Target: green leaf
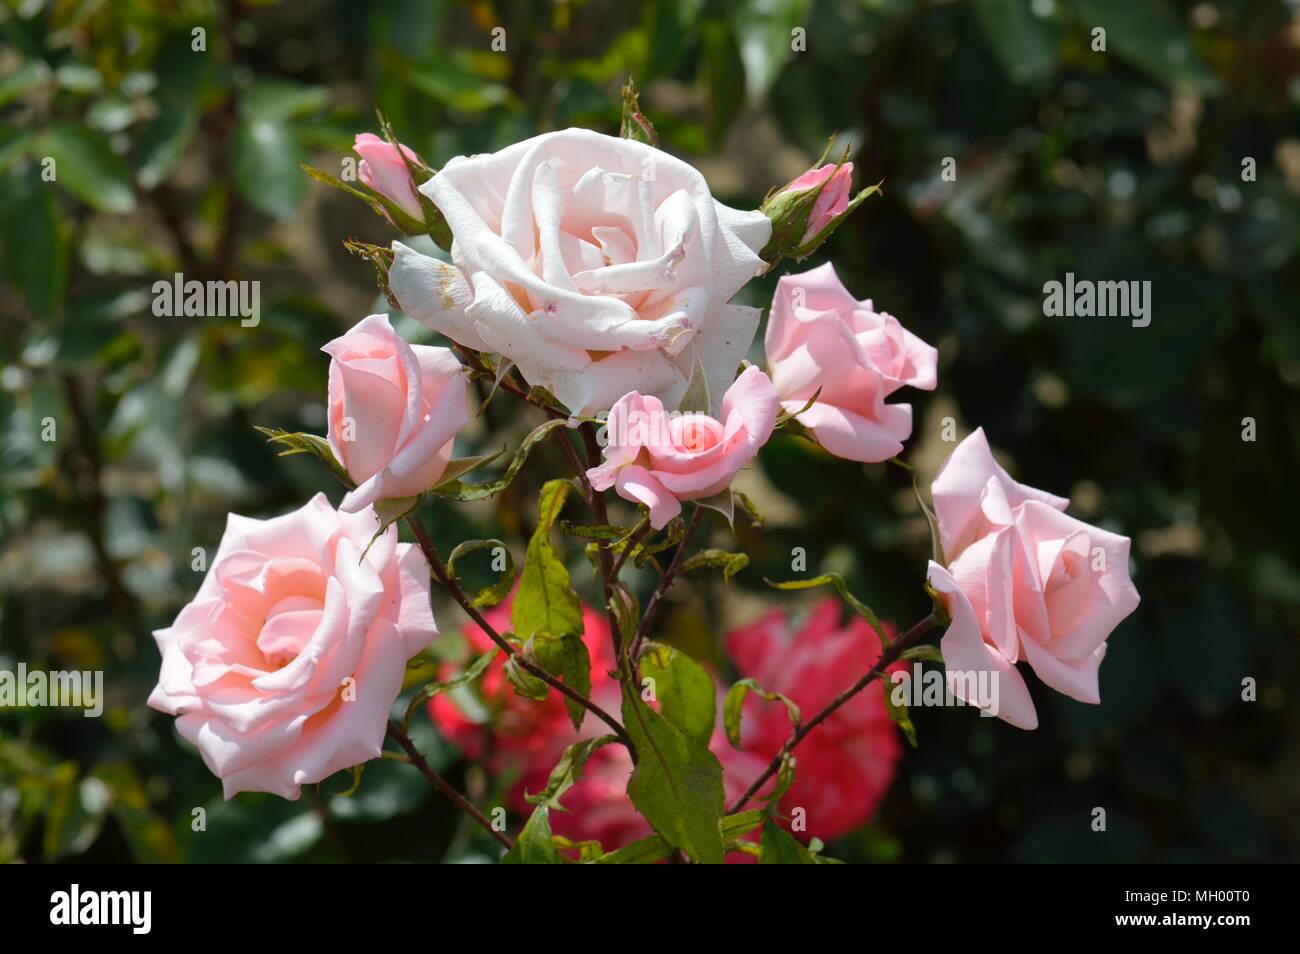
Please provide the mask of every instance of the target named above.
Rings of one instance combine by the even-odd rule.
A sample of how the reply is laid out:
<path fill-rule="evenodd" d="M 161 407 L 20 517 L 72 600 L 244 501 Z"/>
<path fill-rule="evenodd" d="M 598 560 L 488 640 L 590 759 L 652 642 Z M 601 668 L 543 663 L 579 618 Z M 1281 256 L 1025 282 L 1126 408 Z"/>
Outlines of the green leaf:
<path fill-rule="evenodd" d="M 505 555 L 505 567 L 496 582 L 482 589 L 472 597 L 471 602 L 474 607 L 481 608 L 496 606 L 509 595 L 517 574 L 509 549 L 504 542 L 496 539 L 478 539 L 461 542 L 451 552 L 446 563 L 449 574 L 455 578 L 455 561 L 471 552 L 482 550 L 495 550 L 499 548 Z"/>
<path fill-rule="evenodd" d="M 678 572 L 682 574 L 703 568 L 722 568 L 724 581 L 728 583 L 735 574 L 748 565 L 750 559 L 746 553 L 733 553 L 719 549 L 710 548 L 699 552 L 688 558 L 680 564 Z"/>
<path fill-rule="evenodd" d="M 554 843 L 549 821 L 549 810 L 547 805 L 543 804 L 536 807 L 522 831 L 514 846 L 501 860 L 501 864 L 561 864 L 561 859 Z"/>
<path fill-rule="evenodd" d="M 517 657 L 511 656 L 504 664 L 504 672 L 513 689 L 517 695 L 537 701 L 544 701 L 549 693 L 549 686 L 541 679 L 524 669 Z"/>
<path fill-rule="evenodd" d="M 764 825 L 761 837 L 759 864 L 815 864 L 816 860 L 811 854 L 799 841 L 779 827 L 776 823 L 769 819 Z"/>
<path fill-rule="evenodd" d="M 653 834 L 595 859 L 595 863 L 606 864 L 648 864 L 667 859 L 674 850 L 661 836 Z M 721 822 L 721 831 L 724 841 L 731 842 L 756 829 L 767 816 L 764 810 L 750 810 L 726 816 Z"/>
<path fill-rule="evenodd" d="M 85 127 L 63 124 L 54 127 L 38 139 L 33 151 L 38 156 L 55 159 L 55 181 L 70 194 L 96 210 L 111 213 L 128 213 L 134 211 L 136 204 L 130 173 L 126 161 L 112 152 L 105 137 Z"/>
<path fill-rule="evenodd" d="M 581 624 L 578 632 L 556 636 L 546 632 L 537 632 L 526 644 L 525 649 L 543 670 L 563 679 L 564 683 L 584 696 L 589 696 L 591 691 L 591 664 L 589 652 L 582 637 Z M 565 695 L 566 708 L 575 729 L 579 729 L 587 710 L 578 702 Z"/>
<path fill-rule="evenodd" d="M 554 430 L 565 425 L 564 419 L 552 419 L 540 425 L 527 435 L 516 451 L 505 471 L 499 478 L 482 484 L 468 484 L 455 478 L 445 479 L 432 489 L 433 493 L 446 498 L 464 502 L 485 499 L 500 493 L 508 487 L 523 466 L 533 446 Z"/>
<path fill-rule="evenodd" d="M 807 580 L 796 580 L 780 582 L 766 581 L 772 587 L 783 590 L 801 590 L 828 584 L 832 585 L 840 597 L 855 612 L 868 622 L 877 635 L 883 648 L 888 648 L 889 639 L 873 610 L 855 597 L 849 590 L 841 575 L 837 573 L 826 573 Z"/>
<path fill-rule="evenodd" d="M 657 643 L 647 643 L 647 648 L 640 660 L 640 671 L 643 679 L 653 678 L 655 700 L 659 701 L 661 715 L 706 749 L 712 737 L 716 716 L 716 693 L 714 679 L 698 662 L 673 647 Z"/>
<path fill-rule="evenodd" d="M 494 647 L 481 655 L 463 672 L 448 680 L 432 682 L 422 686 L 408 705 L 403 721 L 403 730 L 407 728 L 414 713 L 435 696 L 444 692 L 449 692 L 474 682 L 484 673 L 492 661 L 500 651 L 499 647 Z"/>
<path fill-rule="evenodd" d="M 637 695 L 624 688 L 623 722 L 639 753 L 639 758 L 628 785 L 628 794 L 637 809 L 664 839 L 699 863 L 721 864 L 725 857 L 721 827 L 725 796 L 720 763 L 710 751 L 643 703 Z"/>
<path fill-rule="evenodd" d="M 254 208 L 275 219 L 289 219 L 295 214 L 306 190 L 306 181 L 300 173 L 300 165 L 305 158 L 302 147 L 292 129 L 284 122 L 259 119 L 241 122 L 231 143 L 235 185 L 242 197 Z"/>
<path fill-rule="evenodd" d="M 93 778 L 78 779 L 76 763 L 66 762 L 56 767 L 48 781 L 54 792 L 49 797 L 42 843 L 43 854 L 46 861 L 53 861 L 69 855 L 79 854 L 87 850 L 99 836 L 109 807 L 109 792 L 100 780 Z"/>
<path fill-rule="evenodd" d="M 727 520 L 728 526 L 734 529 L 734 498 L 729 488 L 709 497 L 694 500 L 695 505 L 717 512 Z"/>
<path fill-rule="evenodd" d="M 521 640 L 527 641 L 540 632 L 554 637 L 581 636 L 583 629 L 581 602 L 571 586 L 568 571 L 553 549 L 548 535 L 573 485 L 567 480 L 552 480 L 544 485 L 540 494 L 538 525 L 529 543 L 526 561 L 521 574 L 518 590 L 512 605 L 512 628 Z"/>
<path fill-rule="evenodd" d="M 527 802 L 534 805 L 544 805 L 559 811 L 565 811 L 559 799 L 575 784 L 581 780 L 586 762 L 596 750 L 618 740 L 612 735 L 605 735 L 595 738 L 581 740 L 567 747 L 549 776 L 547 785 L 541 792 L 524 796 Z"/>
<path fill-rule="evenodd" d="M 355 486 L 347 471 L 337 459 L 327 440 L 321 436 L 300 432 L 294 433 L 278 428 L 254 426 L 255 430 L 267 437 L 270 442 L 285 447 L 278 456 L 289 456 L 302 453 L 308 453 L 322 461 L 341 484 L 350 490 Z"/>
<path fill-rule="evenodd" d="M 660 835 L 651 835 L 611 852 L 605 854 L 595 861 L 600 864 L 651 864 L 666 859 L 672 855 L 673 849 Z"/>
<path fill-rule="evenodd" d="M 423 495 L 416 495 L 411 497 L 379 499 L 373 506 L 378 522 L 378 528 L 362 552 L 361 557 L 364 558 L 369 549 L 389 528 L 393 524 L 417 511 L 423 500 Z"/>
<path fill-rule="evenodd" d="M 728 691 L 724 700 L 724 726 L 728 740 L 734 749 L 741 750 L 741 724 L 744 702 L 748 694 L 752 691 L 768 702 L 781 702 L 786 708 L 792 727 L 797 729 L 801 720 L 800 708 L 784 694 L 763 690 L 753 678 L 744 678 L 735 683 Z"/>

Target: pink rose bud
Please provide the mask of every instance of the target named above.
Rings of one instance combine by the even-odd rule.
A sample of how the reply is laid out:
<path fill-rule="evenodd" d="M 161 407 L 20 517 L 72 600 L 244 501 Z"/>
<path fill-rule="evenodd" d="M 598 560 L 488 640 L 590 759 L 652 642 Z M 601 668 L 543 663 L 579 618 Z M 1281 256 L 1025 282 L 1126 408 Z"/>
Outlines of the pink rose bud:
<path fill-rule="evenodd" d="M 321 348 L 331 356 L 328 398 L 328 440 L 337 458 L 358 486 L 342 500 L 341 509 L 353 513 L 379 500 L 414 496 L 434 486 L 447 468 L 455 435 L 468 424 L 467 384 L 458 361 L 450 349 L 408 344 L 395 333 L 385 315 L 370 315 L 345 334 Z"/>
<path fill-rule="evenodd" d="M 778 196 L 785 195 L 812 193 L 814 197 L 802 238 L 803 243 L 810 241 L 849 207 L 853 164 L 847 161 L 841 165 L 830 163 L 804 173 L 779 191 Z"/>
<path fill-rule="evenodd" d="M 593 487 L 600 492 L 613 487 L 622 498 L 648 507 L 651 527 L 660 529 L 681 512 L 681 501 L 711 497 L 729 487 L 737 472 L 750 461 L 772 434 L 779 409 L 778 398 L 770 380 L 759 368 L 749 367 L 733 383 L 723 398 L 720 420 L 701 413 L 674 414 L 666 412 L 659 398 L 630 391 L 612 407 L 607 423 L 609 442 L 604 451 L 605 462 L 586 473 Z"/>
<path fill-rule="evenodd" d="M 878 185 L 863 189 L 855 197 L 851 193 L 852 163 L 844 162 L 811 169 L 768 197 L 761 210 L 772 223 L 772 234 L 760 254 L 770 267 L 785 256 L 801 261 L 814 252 L 861 202 L 879 191 Z"/>
<path fill-rule="evenodd" d="M 197 747 L 209 769 L 222 780 L 226 799 L 242 791 L 262 791 L 297 800 L 301 785 L 317 783 L 337 772 L 379 756 L 391 708 L 402 687 L 407 660 L 421 652 L 438 633 L 429 605 L 429 568 L 418 548 L 399 542 L 396 526 L 374 539 L 377 515 L 368 509 L 353 515 L 336 511 L 321 493 L 299 510 L 265 521 L 231 514 L 213 562 L 193 601 L 183 608 L 172 625 L 154 633 L 162 658 L 159 680 L 148 700 L 150 707 L 175 716 L 178 733 Z"/>
<path fill-rule="evenodd" d="M 414 167 L 420 167 L 424 164 L 416 153 L 404 145 L 398 147 L 371 133 L 362 133 L 355 137 L 354 150 L 361 158 L 358 169 L 359 178 L 367 186 L 392 201 L 406 214 L 418 222 L 423 222 L 425 217 L 410 170 L 402 157 L 403 153 Z"/>
<path fill-rule="evenodd" d="M 765 350 L 769 360 L 771 376 L 785 411 L 797 419 L 827 451 L 841 458 L 870 463 L 882 462 L 899 454 L 912 429 L 911 405 L 884 401 L 903 386 L 932 391 L 936 386 L 937 350 L 906 330 L 892 314 L 876 311 L 871 300 L 856 301 L 839 280 L 831 263 L 806 272 L 783 276 L 778 283 L 765 336 Z"/>
<path fill-rule="evenodd" d="M 1049 687 L 1081 702 L 1099 703 L 1098 672 L 1110 633 L 1139 605 L 1139 595 L 1129 576 L 1129 538 L 1097 528 L 1063 513 L 1069 501 L 1014 481 L 994 459 L 982 429 L 977 429 L 954 450 L 931 485 L 945 567 L 931 560 L 927 578 L 952 621 L 941 641 L 949 689 L 958 697 L 1022 729 L 1037 728 L 1036 710 L 1016 663 L 1024 660 Z"/>

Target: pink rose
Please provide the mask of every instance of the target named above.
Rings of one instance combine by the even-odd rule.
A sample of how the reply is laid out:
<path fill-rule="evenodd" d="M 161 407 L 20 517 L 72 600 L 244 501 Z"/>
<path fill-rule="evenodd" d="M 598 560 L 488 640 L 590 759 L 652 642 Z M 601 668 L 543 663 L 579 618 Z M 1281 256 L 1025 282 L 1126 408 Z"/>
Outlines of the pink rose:
<path fill-rule="evenodd" d="M 781 189 L 776 195 L 787 195 L 821 188 L 809 214 L 802 242 L 806 243 L 811 240 L 847 209 L 850 200 L 853 163 L 847 162 L 841 165 L 830 163 L 807 171 Z"/>
<path fill-rule="evenodd" d="M 946 607 L 952 622 L 941 641 L 949 688 L 958 696 L 1023 729 L 1037 727 L 1037 713 L 1016 663 L 1024 659 L 1048 686 L 1079 701 L 1099 703 L 1098 672 L 1111 631 L 1138 606 L 1139 596 L 1129 576 L 1129 538 L 1094 527 L 1063 513 L 1068 501 L 1013 481 L 994 459 L 982 429 L 977 429 L 955 449 L 931 487 L 947 568 L 931 561 L 927 577 Z M 975 691 L 981 673 L 993 691 L 991 705 Z"/>
<path fill-rule="evenodd" d="M 421 651 L 438 633 L 429 605 L 428 567 L 419 551 L 399 541 L 393 527 L 368 546 L 377 524 L 373 511 L 351 514 L 335 511 L 320 493 L 301 509 L 266 521 L 231 514 L 216 555 L 200 589 L 170 627 L 154 632 L 162 657 L 159 681 L 148 700 L 151 707 L 176 716 L 179 734 L 197 746 L 208 768 L 221 779 L 227 800 L 241 791 L 264 791 L 297 800 L 301 785 L 316 783 L 341 770 L 379 756 L 389 714 L 402 685 L 408 659 Z"/>
<path fill-rule="evenodd" d="M 613 486 L 621 497 L 649 508 L 651 526 L 658 530 L 681 512 L 681 501 L 710 497 L 727 488 L 741 467 L 748 463 L 772 434 L 779 408 L 777 395 L 768 377 L 759 368 L 749 367 L 732 384 L 723 398 L 720 420 L 701 413 L 669 414 L 660 399 L 631 391 L 612 407 L 607 424 L 609 442 L 604 451 L 605 462 L 586 473 L 594 488 L 600 492 Z"/>
<path fill-rule="evenodd" d="M 466 383 L 459 363 L 450 349 L 408 344 L 395 333 L 385 315 L 371 315 L 321 349 L 332 357 L 329 373 L 328 439 L 335 454 L 358 486 L 343 498 L 341 509 L 353 513 L 381 499 L 411 497 L 435 485 L 446 469 L 455 435 L 469 423 Z"/>
<path fill-rule="evenodd" d="M 356 136 L 353 149 L 361 158 L 358 168 L 358 176 L 364 184 L 387 198 L 418 222 L 423 222 L 425 216 L 407 165 L 401 154 L 405 155 L 416 168 L 422 164 L 418 155 L 406 146 L 396 146 L 371 133 L 363 133 Z"/>
<path fill-rule="evenodd" d="M 765 347 L 774 384 L 787 413 L 798 413 L 821 388 L 817 401 L 797 418 L 830 453 L 846 459 L 874 463 L 896 456 L 913 428 L 910 404 L 885 404 L 885 398 L 905 385 L 932 391 L 936 385 L 937 350 L 903 328 L 894 316 L 874 310 L 871 300 L 856 301 L 839 281 L 831 263 L 806 272 L 782 277 L 778 283 L 765 336 Z"/>
<path fill-rule="evenodd" d="M 830 841 L 868 822 L 893 779 L 901 750 L 897 729 L 889 717 L 879 685 L 857 694 L 803 740 L 795 753 L 798 762 L 795 781 L 780 803 L 780 810 L 785 816 L 802 807 L 807 830 L 794 833 L 805 841 L 814 836 Z M 785 694 L 798 705 L 805 719 L 824 707 L 871 668 L 880 653 L 879 639 L 866 621 L 856 616 L 841 624 L 841 608 L 835 599 L 818 601 L 807 621 L 796 631 L 781 610 L 771 612 L 753 624 L 733 630 L 726 637 L 727 652 L 742 675 L 755 679 L 764 690 Z M 751 694 L 746 700 L 741 727 L 743 752 L 721 755 L 729 781 L 736 775 L 742 791 L 782 747 L 792 731 L 784 705 L 766 702 Z M 742 773 L 734 755 L 750 759 Z M 753 757 L 758 755 L 758 771 L 753 771 Z"/>

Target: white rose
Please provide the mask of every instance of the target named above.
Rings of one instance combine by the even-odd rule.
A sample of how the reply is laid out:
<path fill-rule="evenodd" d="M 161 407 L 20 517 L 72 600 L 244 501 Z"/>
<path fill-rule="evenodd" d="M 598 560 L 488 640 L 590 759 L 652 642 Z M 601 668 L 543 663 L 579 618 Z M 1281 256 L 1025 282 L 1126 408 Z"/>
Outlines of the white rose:
<path fill-rule="evenodd" d="M 493 154 L 455 158 L 420 188 L 443 213 L 454 235 L 450 265 L 395 243 L 390 289 L 408 314 L 466 347 L 502 354 L 514 362 L 530 385 L 546 387 L 575 414 L 595 414 L 631 390 L 659 397 L 669 409 L 678 407 L 698 360 L 716 410 L 755 334 L 760 309 L 728 304 L 729 299 L 765 266 L 757 253 L 767 241 L 772 227 L 763 213 L 738 211 L 714 201 L 702 175 L 687 163 L 645 144 L 576 128 L 537 136 Z"/>

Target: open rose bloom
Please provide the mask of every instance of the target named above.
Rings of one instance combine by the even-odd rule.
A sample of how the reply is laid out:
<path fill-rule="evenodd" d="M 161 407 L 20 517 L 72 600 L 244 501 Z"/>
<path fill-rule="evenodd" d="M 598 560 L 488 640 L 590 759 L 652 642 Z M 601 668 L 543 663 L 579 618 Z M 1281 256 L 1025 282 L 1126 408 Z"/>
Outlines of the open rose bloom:
<path fill-rule="evenodd" d="M 761 212 L 739 212 L 715 201 L 701 173 L 686 163 L 650 146 L 581 129 L 567 129 L 520 142 L 494 154 L 453 159 L 420 188 L 441 211 L 453 233 L 452 265 L 424 256 L 397 242 L 389 285 L 407 313 L 464 346 L 510 357 L 530 385 L 546 387 L 575 414 L 595 414 L 631 390 L 658 397 L 670 410 L 677 407 L 698 361 L 717 401 L 726 390 L 757 329 L 759 309 L 728 303 L 734 294 L 765 267 L 757 253 L 767 241 L 772 225 Z"/>
<path fill-rule="evenodd" d="M 634 392 L 621 398 L 611 410 L 606 426 L 609 442 L 604 451 L 605 462 L 586 473 L 592 485 L 598 491 L 614 487 L 621 497 L 648 507 L 651 527 L 660 529 L 681 512 L 681 501 L 711 497 L 728 488 L 741 467 L 750 462 L 773 431 L 779 408 L 771 382 L 761 370 L 750 367 L 738 377 L 724 395 L 720 419 L 697 413 L 674 415 L 666 411 L 660 399 Z"/>
<path fill-rule="evenodd" d="M 773 382 L 786 412 L 795 415 L 829 453 L 851 460 L 877 463 L 898 455 L 912 430 L 912 410 L 909 404 L 886 403 L 885 399 L 904 386 L 933 391 L 936 385 L 937 350 L 907 330 L 891 314 L 876 311 L 871 300 L 856 301 L 839 280 L 831 263 L 803 273 L 784 276 L 778 283 L 764 339 Z"/>
<path fill-rule="evenodd" d="M 969 687 L 979 683 L 964 677 L 986 673 L 986 684 L 996 685 L 996 715 L 1023 729 L 1037 728 L 1037 713 L 1016 663 L 1024 660 L 1047 686 L 1085 703 L 1099 703 L 1098 671 L 1112 630 L 1138 606 L 1139 596 L 1129 577 L 1129 538 L 1089 525 L 1063 513 L 1069 501 L 1014 481 L 994 459 L 982 429 L 977 429 L 956 448 L 933 482 L 932 494 L 946 566 L 930 562 L 928 580 L 942 598 L 952 623 L 940 642 L 950 687 L 955 695 L 977 705 L 982 700 L 969 698 Z"/>
<path fill-rule="evenodd" d="M 334 773 L 379 756 L 391 708 L 401 688 L 408 659 L 421 651 L 438 633 L 429 605 L 428 567 L 418 549 L 398 542 L 395 526 L 370 543 L 378 525 L 373 511 L 341 513 L 320 493 L 299 510 L 265 521 L 230 514 L 225 534 L 200 589 L 171 626 L 154 633 L 163 659 L 158 684 L 148 700 L 151 707 L 176 716 L 177 731 L 198 748 L 209 769 L 222 780 L 226 799 L 242 791 L 264 791 L 297 800 L 301 785 L 319 782 Z"/>

